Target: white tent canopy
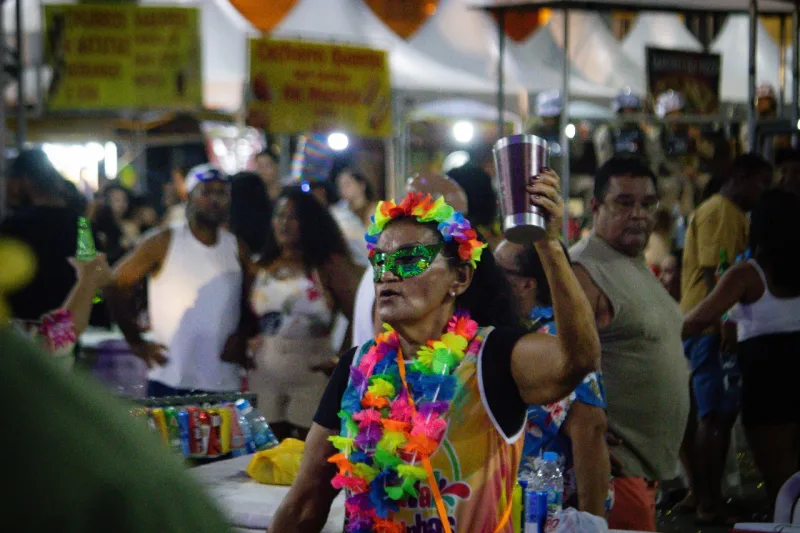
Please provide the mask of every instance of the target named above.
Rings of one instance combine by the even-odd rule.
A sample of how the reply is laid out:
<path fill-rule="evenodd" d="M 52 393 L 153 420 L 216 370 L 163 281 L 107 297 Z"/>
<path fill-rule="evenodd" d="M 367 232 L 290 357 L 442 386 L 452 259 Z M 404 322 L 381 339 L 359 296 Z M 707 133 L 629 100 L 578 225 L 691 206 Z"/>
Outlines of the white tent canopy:
<path fill-rule="evenodd" d="M 495 81 L 497 77 L 498 50 L 497 41 L 498 37 L 496 25 L 489 15 L 469 8 L 468 0 L 442 0 L 435 14 L 409 41 L 414 48 L 440 61 L 457 67 L 474 75 Z M 540 51 L 529 42 L 520 44 L 509 41 L 504 60 L 504 81 L 508 86 L 536 92 L 562 87 L 562 72 L 543 60 L 551 50 Z M 582 97 L 609 98 L 614 92 L 586 80 L 578 74 L 570 79 L 570 92 Z"/>
<path fill-rule="evenodd" d="M 726 102 L 741 103 L 747 102 L 748 98 L 749 76 L 748 72 L 747 49 L 743 43 L 749 42 L 749 17 L 745 15 L 731 15 L 727 19 L 720 33 L 711 45 L 711 51 L 722 55 L 721 99 Z M 771 83 L 777 90 L 780 85 L 780 49 L 760 20 L 758 26 L 756 54 L 756 77 L 757 83 Z M 787 87 L 791 87 L 791 70 L 787 68 L 786 76 L 787 82 Z M 787 99 L 791 100 L 790 94 Z"/>
<path fill-rule="evenodd" d="M 640 10 L 655 10 L 673 12 L 714 12 L 719 13 L 748 12 L 750 5 L 750 0 L 471 0 L 471 6 L 476 7 L 489 8 L 530 6 L 535 7 L 599 9 L 617 10 L 621 9 Z M 759 0 L 759 11 L 763 13 L 791 13 L 793 9 L 792 2 L 785 0 Z"/>
<path fill-rule="evenodd" d="M 703 47 L 699 40 L 689 31 L 678 15 L 666 13 L 644 12 L 637 16 L 634 25 L 624 40 L 621 47 L 624 53 L 640 68 L 646 68 L 646 48 L 651 47 L 686 51 L 703 52 Z"/>
<path fill-rule="evenodd" d="M 638 66 L 624 54 L 618 42 L 598 13 L 583 11 L 571 11 L 569 17 L 570 31 L 569 55 L 572 65 L 588 80 L 596 84 L 616 90 L 628 88 L 641 94 L 645 93 L 645 76 L 644 69 Z M 538 48 L 545 49 L 554 45 L 547 43 L 551 40 L 558 48 L 563 51 L 564 16 L 562 12 L 554 12 L 550 21 L 535 34 L 533 38 Z M 563 60 L 560 54 L 554 54 L 552 60 L 559 66 Z"/>
<path fill-rule="evenodd" d="M 409 115 L 409 120 L 444 119 L 450 119 L 457 120 L 461 119 L 491 122 L 496 122 L 498 118 L 498 110 L 496 106 L 473 100 L 463 99 L 449 99 L 427 102 L 416 106 Z M 505 121 L 514 123 L 516 127 L 521 127 L 522 122 L 520 117 L 516 114 L 507 110 L 502 114 Z"/>
<path fill-rule="evenodd" d="M 350 42 L 389 51 L 390 66 L 393 87 L 406 91 L 421 92 L 450 92 L 468 94 L 493 94 L 497 91 L 493 78 L 475 76 L 450 62 L 440 62 L 416 49 L 399 37 L 378 18 L 362 0 L 301 0 L 281 22 L 273 33 L 274 37 L 299 38 L 313 40 Z"/>
<path fill-rule="evenodd" d="M 519 76 L 523 85 L 531 90 L 537 91 L 562 88 L 562 79 L 563 51 L 548 34 L 542 33 L 538 38 L 536 34 L 522 43 L 507 41 L 510 53 L 519 67 Z M 605 99 L 614 97 L 616 93 L 615 89 L 596 84 L 586 80 L 575 67 L 571 65 L 569 85 L 570 94 L 578 97 L 601 98 Z"/>
<path fill-rule="evenodd" d="M 439 61 L 476 76 L 497 82 L 498 46 L 497 31 L 491 18 L 483 12 L 470 9 L 466 0 L 441 0 L 435 13 L 409 40 L 409 44 L 415 49 Z M 512 60 L 507 55 L 504 59 L 506 84 L 520 87 L 518 72 Z"/>

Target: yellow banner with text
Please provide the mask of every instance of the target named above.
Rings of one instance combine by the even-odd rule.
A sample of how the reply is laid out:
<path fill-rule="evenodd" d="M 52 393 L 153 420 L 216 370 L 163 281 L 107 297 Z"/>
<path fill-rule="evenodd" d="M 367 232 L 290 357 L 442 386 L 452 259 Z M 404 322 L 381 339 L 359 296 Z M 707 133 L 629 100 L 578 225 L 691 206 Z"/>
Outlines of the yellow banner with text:
<path fill-rule="evenodd" d="M 45 5 L 45 54 L 53 73 L 47 96 L 48 107 L 52 110 L 125 108 L 196 108 L 202 105 L 201 45 L 199 35 L 199 11 L 194 8 L 87 5 Z"/>
<path fill-rule="evenodd" d="M 248 124 L 278 133 L 323 132 L 337 130 L 366 137 L 385 137 L 391 135 L 391 87 L 387 52 L 374 49 L 332 44 L 321 44 L 299 41 L 264 39 L 250 39 L 250 94 L 248 100 Z"/>

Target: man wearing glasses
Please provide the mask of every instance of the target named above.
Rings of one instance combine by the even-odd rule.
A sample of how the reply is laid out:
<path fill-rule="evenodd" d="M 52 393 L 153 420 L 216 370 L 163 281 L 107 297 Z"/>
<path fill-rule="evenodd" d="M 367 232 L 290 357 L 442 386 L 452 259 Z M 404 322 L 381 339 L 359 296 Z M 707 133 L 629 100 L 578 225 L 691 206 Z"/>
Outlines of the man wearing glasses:
<path fill-rule="evenodd" d="M 227 218 L 230 201 L 229 178 L 220 171 L 207 164 L 189 170 L 186 181 L 188 222 L 171 225 L 146 238 L 116 266 L 114 274 L 115 283 L 109 299 L 113 313 L 131 348 L 149 367 L 148 396 L 167 396 L 197 393 L 238 391 L 241 387 L 241 366 L 245 366 L 246 325 L 249 314 L 245 309 L 249 292 L 248 255 L 244 245 L 221 226 Z M 144 341 L 132 314 L 131 287 L 148 277 L 148 306 L 154 342 Z"/>
<path fill-rule="evenodd" d="M 596 172 L 592 202 L 593 232 L 570 250 L 575 272 L 593 308 L 602 348 L 601 362 L 606 394 L 608 424 L 614 445 L 611 449 L 614 477 L 615 502 L 609 517 L 609 528 L 655 532 L 655 489 L 658 482 L 676 477 L 678 453 L 689 408 L 688 373 L 681 342 L 682 315 L 677 304 L 653 275 L 644 258 L 644 250 L 654 226 L 658 199 L 655 178 L 648 164 L 639 158 L 619 155 L 612 158 Z"/>

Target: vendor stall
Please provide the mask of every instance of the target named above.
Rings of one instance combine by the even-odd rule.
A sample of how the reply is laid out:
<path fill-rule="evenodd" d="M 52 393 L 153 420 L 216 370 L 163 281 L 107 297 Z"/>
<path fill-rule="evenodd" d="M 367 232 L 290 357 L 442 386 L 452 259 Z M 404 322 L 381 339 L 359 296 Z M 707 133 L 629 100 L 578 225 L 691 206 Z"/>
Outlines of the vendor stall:
<path fill-rule="evenodd" d="M 268 485 L 261 484 L 250 478 L 246 471 L 247 467 L 253 455 L 244 456 L 194 468 L 190 470 L 194 478 L 202 484 L 226 515 L 237 532 L 246 533 L 257 531 L 263 532 L 271 523 L 275 513 L 284 497 L 288 493 L 289 487 Z M 323 533 L 341 533 L 344 522 L 344 494 L 340 494 L 334 501 Z"/>

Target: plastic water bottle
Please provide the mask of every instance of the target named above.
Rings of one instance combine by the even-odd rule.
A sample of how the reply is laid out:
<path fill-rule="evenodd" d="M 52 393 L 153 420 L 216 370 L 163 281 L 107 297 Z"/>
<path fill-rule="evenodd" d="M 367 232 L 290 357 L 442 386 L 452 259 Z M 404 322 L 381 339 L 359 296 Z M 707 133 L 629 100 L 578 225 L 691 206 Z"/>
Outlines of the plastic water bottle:
<path fill-rule="evenodd" d="M 545 533 L 548 529 L 547 524 L 551 521 L 552 517 L 562 510 L 563 500 L 563 475 L 559 463 L 559 457 L 557 453 L 553 452 L 545 452 L 541 461 L 538 462 L 536 472 L 533 478 L 529 484 L 529 490 L 540 493 L 546 493 L 547 507 L 547 517 L 544 529 Z"/>
<path fill-rule="evenodd" d="M 243 433 L 249 450 L 251 439 L 254 444 L 255 450 L 261 451 L 280 445 L 264 416 L 245 399 L 239 399 L 235 403 Z M 249 439 L 247 434 L 249 431 L 250 434 Z"/>

